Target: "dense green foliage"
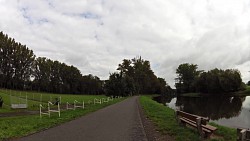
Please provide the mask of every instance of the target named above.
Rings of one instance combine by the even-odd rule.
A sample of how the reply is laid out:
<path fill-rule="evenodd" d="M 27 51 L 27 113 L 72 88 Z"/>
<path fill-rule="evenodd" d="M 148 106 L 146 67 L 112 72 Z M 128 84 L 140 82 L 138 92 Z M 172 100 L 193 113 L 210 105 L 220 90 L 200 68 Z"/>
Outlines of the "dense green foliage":
<path fill-rule="evenodd" d="M 71 93 L 75 94 L 79 93 L 92 94 L 98 94 L 102 92 L 102 82 L 98 77 L 90 75 L 82 76 L 80 70 L 73 66 L 69 66 L 64 63 L 60 63 L 59 61 L 53 61 L 49 59 L 45 58 L 38 57 L 35 61 L 34 70 L 33 74 L 34 78 L 32 88 L 33 89 L 41 91 L 59 93 Z"/>
<path fill-rule="evenodd" d="M 242 83 L 241 75 L 239 71 L 235 69 L 228 69 L 224 70 L 218 69 L 216 68 L 207 72 L 206 72 L 199 70 L 197 65 L 185 63 L 185 64 L 178 65 L 180 66 L 176 69 L 177 76 L 175 85 L 178 93 L 190 93 L 194 92 L 207 93 L 226 93 L 239 91 L 245 89 L 245 86 L 243 82 Z"/>
<path fill-rule="evenodd" d="M 118 65 L 118 66 L 117 70 L 120 72 L 117 72 L 110 74 L 109 80 L 105 82 L 105 89 L 107 94 L 110 95 L 123 95 L 146 94 L 165 94 L 169 91 L 171 91 L 171 89 L 163 78 L 157 78 L 157 77 L 151 69 L 150 65 L 150 61 L 144 60 L 140 57 L 129 60 L 125 58 L 122 63 Z"/>
<path fill-rule="evenodd" d="M 174 110 L 163 105 L 152 100 L 151 97 L 143 96 L 141 97 L 140 98 L 140 102 L 145 112 L 149 119 L 153 121 L 157 128 L 162 134 L 166 134 L 170 135 L 174 137 L 176 141 L 198 141 L 200 140 L 199 135 L 196 129 L 187 128 L 179 125 L 176 120 L 174 112 Z M 215 133 L 215 136 L 214 136 L 209 139 L 206 140 L 208 141 L 235 141 L 237 136 L 236 131 L 236 129 L 228 128 L 229 127 L 220 126 L 214 123 L 208 123 L 218 128 Z"/>
<path fill-rule="evenodd" d="M 102 82 L 98 77 L 91 75 L 87 75 L 83 76 L 77 67 L 69 66 L 64 63 L 58 62 L 60 61 L 55 61 L 42 57 L 35 58 L 34 52 L 24 45 L 22 45 L 6 35 L 0 32 L 0 87 L 4 88 L 24 90 L 34 90 L 47 92 L 60 93 L 70 93 L 75 94 L 79 93 L 92 94 L 98 94 L 103 93 Z"/>
<path fill-rule="evenodd" d="M 16 42 L 15 41 L 14 39 L 8 37 L 8 35 L 4 35 L 1 31 L 0 33 L 0 82 L 0 86 L 9 87 L 9 88 L 14 85 L 16 86 L 14 87 L 19 88 L 19 89 L 24 87 L 25 83 L 27 83 L 30 81 L 30 77 L 32 73 L 32 66 L 34 62 L 35 58 L 35 56 L 32 50 L 31 50 L 27 47 L 26 46 Z"/>
<path fill-rule="evenodd" d="M 214 69 L 207 72 L 203 72 L 198 79 L 196 84 L 198 92 L 207 93 L 222 93 L 235 92 L 241 90 L 243 84 L 240 73 L 238 70 L 231 69 L 221 70 L 217 69 Z"/>
<path fill-rule="evenodd" d="M 176 84 L 175 85 L 178 93 L 185 93 L 194 92 L 195 90 L 195 81 L 199 75 L 201 71 L 198 71 L 198 65 L 191 64 L 185 63 L 186 64 L 181 64 L 176 70 L 177 76 L 176 80 Z"/>

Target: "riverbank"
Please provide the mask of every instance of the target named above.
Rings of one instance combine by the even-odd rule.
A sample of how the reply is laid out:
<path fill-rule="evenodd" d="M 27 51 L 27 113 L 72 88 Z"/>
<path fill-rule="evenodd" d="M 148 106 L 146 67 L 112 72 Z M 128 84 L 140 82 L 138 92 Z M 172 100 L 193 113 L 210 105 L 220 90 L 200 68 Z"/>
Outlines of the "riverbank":
<path fill-rule="evenodd" d="M 219 95 L 227 96 L 231 96 L 229 97 L 234 96 L 250 96 L 250 86 L 248 86 L 247 85 L 246 90 L 232 93 L 223 94 L 223 93 Z M 197 93 L 183 93 L 185 94 L 181 94 L 181 96 L 188 97 L 200 97 L 205 96 L 218 95 L 216 94 L 211 94 Z"/>
<path fill-rule="evenodd" d="M 152 100 L 150 96 L 144 96 L 140 97 L 140 102 L 143 108 L 145 113 L 149 119 L 153 121 L 153 122 L 156 126 L 158 131 L 161 132 L 162 136 L 167 134 L 171 136 L 177 141 L 184 141 L 182 140 L 189 141 L 199 141 L 200 139 L 197 131 L 192 129 L 183 127 L 179 125 L 176 121 L 175 117 L 174 110 Z M 218 129 L 212 137 L 207 141 L 235 141 L 236 139 L 236 129 L 234 129 L 218 125 L 214 123 L 209 123 L 212 125 L 217 127 Z"/>

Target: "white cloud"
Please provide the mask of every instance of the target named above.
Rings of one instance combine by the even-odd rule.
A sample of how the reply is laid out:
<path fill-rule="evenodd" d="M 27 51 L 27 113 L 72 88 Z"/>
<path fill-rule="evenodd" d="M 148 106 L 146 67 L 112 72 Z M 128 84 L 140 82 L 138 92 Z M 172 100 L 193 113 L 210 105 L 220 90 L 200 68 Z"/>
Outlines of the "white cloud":
<path fill-rule="evenodd" d="M 174 83 L 175 71 L 179 64 L 185 62 L 198 64 L 200 69 L 208 70 L 216 67 L 221 68 L 237 68 L 241 71 L 244 82 L 249 80 L 250 60 L 250 2 L 247 0 L 222 0 L 218 1 L 214 0 L 192 0 L 188 1 L 178 0 L 157 0 L 153 1 L 137 0 L 128 0 L 124 1 L 110 0 L 76 0 L 72 1 L 64 0 L 38 0 L 34 1 L 30 0 L 0 0 L 0 30 L 24 44 L 33 50 L 37 56 L 43 56 L 65 62 L 71 65 L 75 65 L 85 74 L 91 73 L 99 76 L 103 79 L 107 79 L 110 72 L 114 71 L 124 58 L 130 59 L 136 56 L 140 55 L 145 59 L 149 60 L 153 69 L 158 76 L 165 78 L 172 87 Z"/>

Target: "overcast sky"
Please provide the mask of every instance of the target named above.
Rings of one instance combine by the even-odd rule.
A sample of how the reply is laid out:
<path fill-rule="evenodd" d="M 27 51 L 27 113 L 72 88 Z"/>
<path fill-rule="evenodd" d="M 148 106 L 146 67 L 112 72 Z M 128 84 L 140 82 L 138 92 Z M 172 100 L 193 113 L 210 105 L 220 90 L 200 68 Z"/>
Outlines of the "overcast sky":
<path fill-rule="evenodd" d="M 0 0 L 0 30 L 11 37 L 26 45 L 35 52 L 36 56 L 46 57 L 51 59 L 60 61 L 78 67 L 84 75 L 91 73 L 98 76 L 102 79 L 108 79 L 109 73 L 115 71 L 118 65 L 124 59 L 130 59 L 139 56 L 151 62 L 151 66 L 156 75 L 164 78 L 173 87 L 174 85 L 175 71 L 179 64 L 184 63 L 191 63 L 198 64 L 199 69 L 206 70 L 217 68 L 225 69 L 230 68 L 235 68 L 240 70 L 244 81 L 250 80 L 250 0 L 187 0 L 147 0 Z"/>

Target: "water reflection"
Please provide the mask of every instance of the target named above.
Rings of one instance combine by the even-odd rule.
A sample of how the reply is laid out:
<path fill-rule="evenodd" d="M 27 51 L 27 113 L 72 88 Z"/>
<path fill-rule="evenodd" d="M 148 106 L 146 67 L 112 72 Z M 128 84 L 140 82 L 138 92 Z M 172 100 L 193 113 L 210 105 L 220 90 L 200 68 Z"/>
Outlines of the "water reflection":
<path fill-rule="evenodd" d="M 194 98 L 184 97 L 178 97 L 176 102 L 176 106 L 180 107 L 180 110 L 190 113 L 191 113 L 203 116 L 208 117 L 213 120 L 217 120 L 222 118 L 226 118 L 226 119 L 237 116 L 239 115 L 241 111 L 242 103 L 245 99 L 246 98 L 234 97 L 215 97 L 217 98 L 211 97 Z"/>
<path fill-rule="evenodd" d="M 153 98 L 159 102 L 164 103 L 169 107 L 174 109 L 178 109 L 189 113 L 196 114 L 201 116 L 208 117 L 213 121 L 219 124 L 232 127 L 239 127 L 250 128 L 250 98 L 249 96 L 247 97 L 199 97 L 195 98 L 189 97 L 178 97 L 172 98 L 174 97 L 162 98 L 163 97 Z"/>

